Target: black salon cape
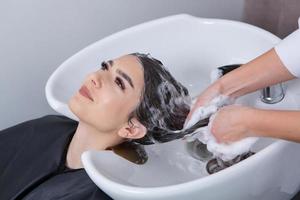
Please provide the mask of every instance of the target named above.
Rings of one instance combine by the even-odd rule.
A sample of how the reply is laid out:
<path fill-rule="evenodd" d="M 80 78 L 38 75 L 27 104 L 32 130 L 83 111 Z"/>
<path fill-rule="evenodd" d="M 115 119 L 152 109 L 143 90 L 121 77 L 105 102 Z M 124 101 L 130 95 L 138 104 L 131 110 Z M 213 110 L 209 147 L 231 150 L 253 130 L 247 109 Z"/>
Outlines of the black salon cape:
<path fill-rule="evenodd" d="M 86 173 L 84 169 L 70 169 L 65 167 L 65 162 L 67 150 L 78 124 L 78 122 L 63 116 L 55 115 L 48 115 L 43 117 L 24 122 L 12 127 L 0 131 L 0 200 L 79 200 L 105 200 L 111 198 L 98 188 L 91 180 Z"/>

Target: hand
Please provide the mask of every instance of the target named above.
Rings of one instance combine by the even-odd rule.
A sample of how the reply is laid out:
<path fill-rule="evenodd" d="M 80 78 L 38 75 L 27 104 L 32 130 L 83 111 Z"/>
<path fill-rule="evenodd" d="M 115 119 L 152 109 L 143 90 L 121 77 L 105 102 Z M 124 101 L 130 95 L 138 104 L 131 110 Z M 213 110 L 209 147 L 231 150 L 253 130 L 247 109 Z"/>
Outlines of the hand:
<path fill-rule="evenodd" d="M 216 139 L 218 143 L 224 143 L 237 141 L 247 137 L 253 136 L 250 126 L 253 118 L 255 109 L 248 107 L 237 105 L 229 105 L 231 106 L 226 106 L 222 108 L 215 114 L 210 118 L 210 122 L 209 127 L 210 127 L 210 131 Z"/>
<path fill-rule="evenodd" d="M 196 101 L 194 105 L 192 107 L 187 117 L 186 122 L 188 122 L 191 118 L 192 114 L 194 113 L 197 108 L 202 107 L 209 103 L 212 99 L 220 94 L 220 87 L 218 83 L 216 81 L 215 83 L 211 85 L 201 93 L 202 94 L 198 96 Z"/>

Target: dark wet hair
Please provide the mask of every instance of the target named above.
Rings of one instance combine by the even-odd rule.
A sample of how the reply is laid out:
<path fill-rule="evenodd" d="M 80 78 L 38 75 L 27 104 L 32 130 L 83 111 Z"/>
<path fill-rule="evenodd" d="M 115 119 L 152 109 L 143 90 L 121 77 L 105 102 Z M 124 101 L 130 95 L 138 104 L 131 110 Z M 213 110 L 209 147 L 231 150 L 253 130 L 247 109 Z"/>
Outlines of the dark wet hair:
<path fill-rule="evenodd" d="M 181 138 L 185 135 L 191 133 L 198 128 L 208 124 L 208 120 L 202 120 L 187 130 L 183 131 L 176 131 L 182 129 L 187 116 L 190 110 L 190 97 L 187 89 L 173 77 L 160 61 L 152 57 L 148 54 L 137 53 L 133 53 L 129 55 L 133 55 L 137 57 L 143 67 L 144 73 L 144 86 L 140 102 L 136 109 L 129 115 L 129 122 L 134 117 L 147 128 L 147 134 L 142 138 L 133 140 L 133 142 L 146 145 L 150 144 L 167 142 Z"/>

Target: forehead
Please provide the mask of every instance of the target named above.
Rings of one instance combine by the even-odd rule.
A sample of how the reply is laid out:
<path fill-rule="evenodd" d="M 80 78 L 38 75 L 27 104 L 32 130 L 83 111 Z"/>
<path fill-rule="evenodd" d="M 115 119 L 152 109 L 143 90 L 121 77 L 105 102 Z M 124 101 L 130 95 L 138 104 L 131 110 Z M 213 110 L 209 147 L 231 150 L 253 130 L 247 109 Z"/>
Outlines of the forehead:
<path fill-rule="evenodd" d="M 129 76 L 132 80 L 134 86 L 138 88 L 139 87 L 143 86 L 144 80 L 144 72 L 143 67 L 136 56 L 130 55 L 126 55 L 121 57 L 120 57 L 113 60 L 114 64 L 113 66 L 121 70 Z"/>

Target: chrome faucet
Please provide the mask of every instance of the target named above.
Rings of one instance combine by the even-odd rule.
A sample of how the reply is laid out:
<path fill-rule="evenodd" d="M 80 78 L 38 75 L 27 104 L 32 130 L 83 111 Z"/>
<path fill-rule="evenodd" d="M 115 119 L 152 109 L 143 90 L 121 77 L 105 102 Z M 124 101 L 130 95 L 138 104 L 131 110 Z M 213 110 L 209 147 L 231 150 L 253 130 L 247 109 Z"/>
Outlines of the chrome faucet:
<path fill-rule="evenodd" d="M 274 104 L 279 102 L 284 98 L 285 94 L 281 83 L 274 85 L 264 88 L 261 90 L 261 94 L 260 98 L 262 102 L 269 104 Z"/>

